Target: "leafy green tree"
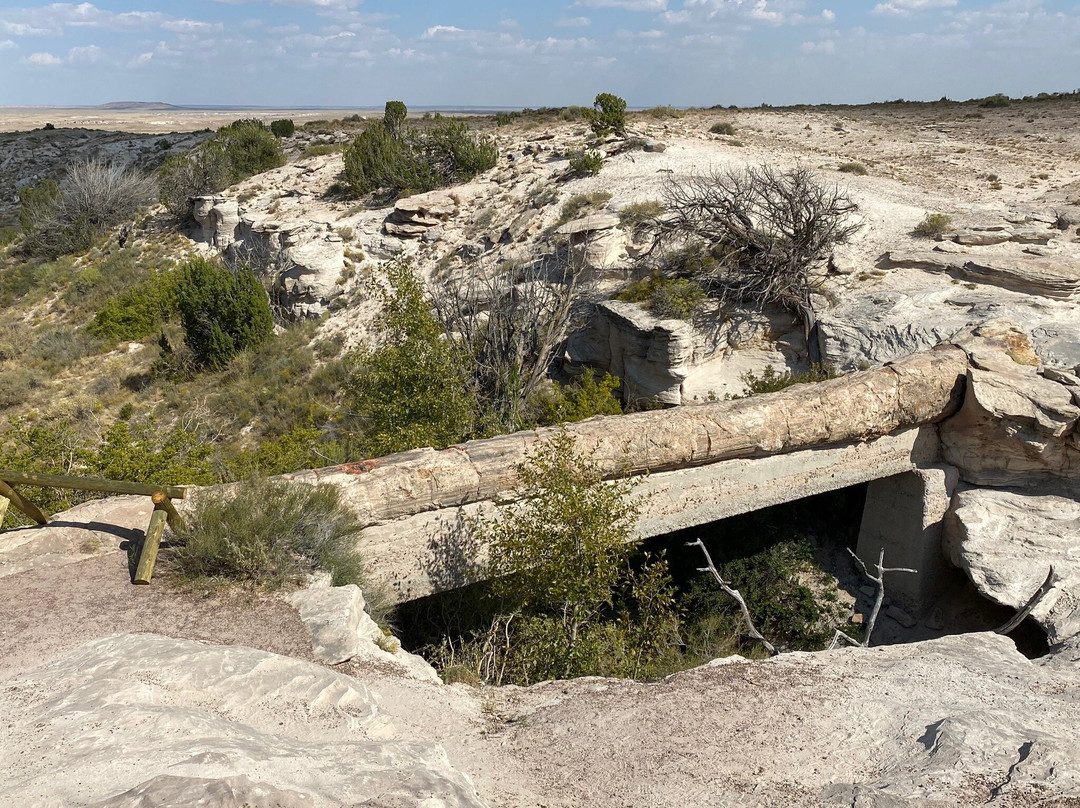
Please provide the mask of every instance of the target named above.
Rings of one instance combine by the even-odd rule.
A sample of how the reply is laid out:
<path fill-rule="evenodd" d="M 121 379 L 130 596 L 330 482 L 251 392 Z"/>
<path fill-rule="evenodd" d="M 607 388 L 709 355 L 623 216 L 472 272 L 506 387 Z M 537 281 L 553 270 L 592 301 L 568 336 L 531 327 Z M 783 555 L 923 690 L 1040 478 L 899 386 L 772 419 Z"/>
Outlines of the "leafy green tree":
<path fill-rule="evenodd" d="M 423 446 L 444 447 L 467 438 L 472 428 L 474 400 L 469 391 L 467 376 L 425 299 L 422 285 L 407 260 L 398 260 L 387 267 L 388 287 L 378 289 L 384 306 L 379 322 L 384 332 L 379 348 L 359 352 L 355 357 L 357 369 L 345 386 L 352 411 L 360 418 L 363 425 L 360 447 L 368 456 L 375 457 Z"/>
<path fill-rule="evenodd" d="M 232 162 L 222 143 L 216 139 L 204 142 L 187 154 L 167 156 L 158 172 L 159 200 L 173 216 L 182 221 L 187 220 L 191 215 L 192 210 L 191 197 L 215 193 L 224 189 L 232 182 L 233 173 Z"/>
<path fill-rule="evenodd" d="M 608 93 L 600 93 L 595 97 L 593 108 L 584 110 L 584 115 L 597 137 L 604 137 L 613 133 L 623 137 L 626 132 L 626 101 L 621 97 Z"/>
<path fill-rule="evenodd" d="M 204 258 L 194 258 L 181 268 L 177 286 L 177 303 L 186 343 L 193 353 L 198 364 L 214 368 L 221 368 L 235 355 L 241 351 L 258 345 L 273 335 L 273 319 L 267 295 L 261 283 L 250 270 L 241 269 L 234 274 L 223 267 Z"/>

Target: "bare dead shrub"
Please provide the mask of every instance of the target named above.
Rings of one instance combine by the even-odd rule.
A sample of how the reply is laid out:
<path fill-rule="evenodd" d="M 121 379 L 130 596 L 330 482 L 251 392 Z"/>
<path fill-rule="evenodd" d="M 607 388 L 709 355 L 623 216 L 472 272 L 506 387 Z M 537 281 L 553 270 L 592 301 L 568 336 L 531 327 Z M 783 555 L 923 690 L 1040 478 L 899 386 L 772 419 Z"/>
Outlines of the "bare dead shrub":
<path fill-rule="evenodd" d="M 669 212 L 660 226 L 660 244 L 705 249 L 711 260 L 698 262 L 694 277 L 711 294 L 727 302 L 749 303 L 758 307 L 776 305 L 796 313 L 803 322 L 811 361 L 820 361 L 812 336 L 817 322 L 811 299 L 815 284 L 812 267 L 827 257 L 833 245 L 847 241 L 860 226 L 850 218 L 858 207 L 836 186 L 821 182 L 810 169 L 800 166 L 784 169 L 764 165 L 738 170 L 716 171 L 668 180 L 664 202 Z"/>

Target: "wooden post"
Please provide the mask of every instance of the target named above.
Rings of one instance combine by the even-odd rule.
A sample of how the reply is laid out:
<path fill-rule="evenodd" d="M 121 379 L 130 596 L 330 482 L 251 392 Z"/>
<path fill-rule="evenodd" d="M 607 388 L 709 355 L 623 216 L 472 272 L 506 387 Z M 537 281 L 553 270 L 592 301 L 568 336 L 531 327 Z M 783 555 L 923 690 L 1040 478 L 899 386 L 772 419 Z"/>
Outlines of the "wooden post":
<path fill-rule="evenodd" d="M 164 491 L 154 492 L 151 498 L 156 508 L 161 508 L 166 512 L 168 525 L 174 530 L 180 529 L 183 525 L 183 519 L 173 505 L 168 495 Z"/>
<path fill-rule="evenodd" d="M 24 498 L 17 492 L 6 482 L 0 480 L 0 495 L 8 500 L 18 510 L 39 524 L 43 525 L 48 523 L 48 517 L 36 506 Z"/>
<path fill-rule="evenodd" d="M 140 553 L 134 581 L 136 585 L 148 585 L 151 581 L 161 539 L 168 517 L 168 509 L 156 503 Z"/>

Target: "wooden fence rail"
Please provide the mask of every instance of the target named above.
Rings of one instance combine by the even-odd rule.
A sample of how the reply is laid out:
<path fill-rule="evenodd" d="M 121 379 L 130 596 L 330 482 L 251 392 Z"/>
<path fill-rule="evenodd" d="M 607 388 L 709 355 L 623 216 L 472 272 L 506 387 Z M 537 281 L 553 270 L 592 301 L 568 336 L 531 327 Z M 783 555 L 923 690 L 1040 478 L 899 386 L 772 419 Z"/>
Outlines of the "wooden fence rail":
<path fill-rule="evenodd" d="M 187 498 L 188 487 L 136 483 L 95 478 L 31 473 L 0 469 L 0 523 L 10 505 L 38 524 L 47 524 L 50 518 L 40 509 L 14 488 L 15 485 L 56 488 L 114 494 L 150 495 L 154 508 L 140 551 L 133 583 L 146 586 L 151 581 L 161 539 L 166 523 L 175 530 L 182 526 L 182 520 L 171 500 Z"/>

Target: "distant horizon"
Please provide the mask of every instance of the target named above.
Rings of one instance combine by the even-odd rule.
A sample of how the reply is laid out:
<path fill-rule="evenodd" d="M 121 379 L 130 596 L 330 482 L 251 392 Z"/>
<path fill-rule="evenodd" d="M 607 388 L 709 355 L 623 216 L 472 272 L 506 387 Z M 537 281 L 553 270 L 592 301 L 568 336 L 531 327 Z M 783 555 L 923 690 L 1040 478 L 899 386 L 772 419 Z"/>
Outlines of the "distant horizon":
<path fill-rule="evenodd" d="M 425 0 L 404 4 L 390 0 L 118 0 L 65 2 L 17 1 L 0 9 L 0 104 L 9 107 L 82 107 L 104 97 L 171 98 L 177 107 L 367 109 L 375 99 L 401 99 L 414 108 L 506 109 L 589 104 L 598 92 L 617 93 L 632 107 L 858 105 L 898 98 L 927 102 L 943 97 L 971 99 L 1002 93 L 1015 97 L 1037 94 L 1047 83 L 1072 82 L 1080 75 L 1080 4 L 1075 0 L 664 0 L 562 0 L 554 5 L 516 0 L 475 0 L 467 5 Z M 298 106 L 282 105 L 282 98 L 301 100 Z"/>
<path fill-rule="evenodd" d="M 114 101 L 98 103 L 62 104 L 0 104 L 0 109 L 12 109 L 134 111 L 141 109 L 148 111 L 173 109 L 187 111 L 295 111 L 299 112 L 340 111 L 382 112 L 386 102 L 367 105 L 350 105 L 344 104 L 324 105 L 242 104 L 183 104 L 165 101 Z M 657 106 L 669 106 L 678 110 L 725 108 L 751 109 L 797 107 L 867 106 L 904 103 L 919 104 L 948 103 L 967 104 L 983 100 L 998 93 L 966 98 L 951 98 L 946 96 L 924 99 L 902 98 L 840 103 L 830 102 L 796 102 L 788 104 L 771 104 L 767 102 L 753 105 L 694 104 L 684 105 L 628 105 L 628 111 L 644 111 Z M 505 105 L 455 104 L 413 105 L 405 101 L 408 110 L 431 111 L 444 110 L 458 112 L 480 111 L 487 112 L 521 111 L 526 109 L 559 108 L 571 106 L 587 106 L 588 104 Z M 1020 102 L 1026 99 L 1038 100 L 1038 96 L 1056 97 L 1080 95 L 1080 89 L 1064 90 L 1044 90 L 1017 96 L 1009 96 L 1011 100 Z"/>

